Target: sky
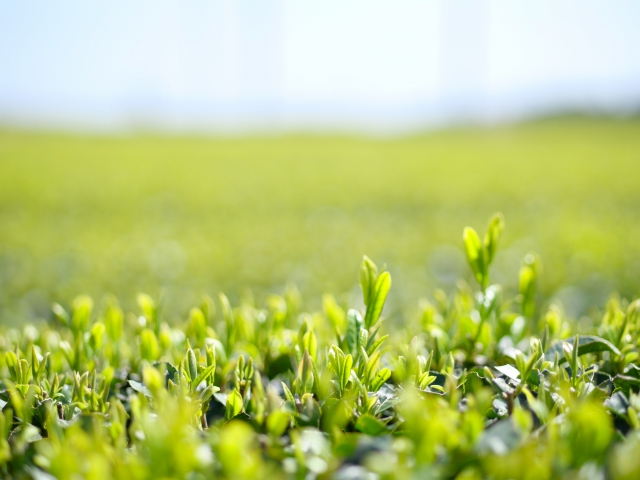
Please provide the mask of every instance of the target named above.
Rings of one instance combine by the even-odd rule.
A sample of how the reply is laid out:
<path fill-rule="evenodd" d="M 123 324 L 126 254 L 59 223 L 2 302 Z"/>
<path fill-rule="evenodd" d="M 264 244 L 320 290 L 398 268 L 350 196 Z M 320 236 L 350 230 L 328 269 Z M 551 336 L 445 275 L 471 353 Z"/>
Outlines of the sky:
<path fill-rule="evenodd" d="M 640 110 L 640 5 L 637 0 L 596 1 L 542 0 L 513 2 L 492 0 L 363 0 L 227 0 L 47 1 L 31 2 L 14 0 L 0 3 L 0 124 L 102 129 L 154 128 L 176 130 L 296 130 L 305 129 L 397 131 L 468 122 L 491 123 L 570 111 L 628 114 Z"/>

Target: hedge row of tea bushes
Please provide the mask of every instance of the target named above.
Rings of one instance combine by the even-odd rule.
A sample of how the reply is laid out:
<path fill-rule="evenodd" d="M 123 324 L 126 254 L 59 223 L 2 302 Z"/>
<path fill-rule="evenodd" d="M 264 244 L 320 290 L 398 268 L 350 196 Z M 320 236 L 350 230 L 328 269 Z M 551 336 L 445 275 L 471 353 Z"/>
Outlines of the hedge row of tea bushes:
<path fill-rule="evenodd" d="M 233 306 L 222 293 L 215 302 L 206 296 L 181 325 L 167 325 L 152 297 L 138 295 L 139 311 L 125 314 L 113 298 L 97 308 L 89 297 L 77 297 L 67 309 L 55 304 L 49 324 L 4 330 L 0 339 L 2 388 L 0 392 L 0 469 L 4 477 L 42 479 L 278 478 L 401 479 L 409 478 L 504 479 L 596 478 L 631 479 L 640 478 L 640 369 L 639 362 L 640 301 L 611 299 L 599 324 L 579 332 L 555 305 L 538 312 L 535 295 L 540 263 L 534 254 L 523 259 L 517 298 L 504 298 L 499 285 L 491 284 L 490 271 L 504 224 L 501 215 L 495 215 L 483 239 L 470 227 L 464 230 L 464 249 L 478 286 L 472 288 L 461 285 L 450 297 L 436 291 L 432 302 L 424 304 L 420 320 L 400 331 L 385 330 L 383 308 L 392 284 L 391 275 L 364 257 L 359 277 L 365 308 L 362 312 L 339 304 L 332 296 L 324 296 L 322 312 L 299 313 L 295 295 L 271 296 L 262 307 L 246 302 Z"/>
<path fill-rule="evenodd" d="M 449 294 L 459 277 L 472 284 L 458 237 L 464 225 L 484 226 L 488 213 L 501 209 L 510 221 L 492 268 L 492 281 L 512 292 L 516 287 L 520 260 L 531 250 L 540 253 L 546 267 L 537 288 L 539 298 L 562 302 L 568 315 L 578 318 L 604 306 L 611 291 L 631 299 L 640 292 L 640 167 L 640 116 L 620 118 L 559 117 L 488 128 L 454 128 L 406 136 L 298 135 L 250 136 L 96 135 L 7 129 L 0 124 L 0 324 L 16 326 L 46 318 L 54 301 L 66 306 L 78 293 L 90 294 L 98 305 L 108 292 L 116 296 L 125 312 L 137 312 L 136 293 L 147 292 L 160 304 L 162 319 L 173 325 L 200 301 L 200 293 L 226 292 L 235 307 L 247 288 L 262 306 L 266 296 L 291 283 L 301 292 L 306 310 L 320 310 L 322 294 L 333 291 L 342 305 L 361 308 L 355 276 L 363 252 L 392 272 L 394 287 L 385 310 L 389 323 L 415 318 L 416 299 L 443 287 Z"/>

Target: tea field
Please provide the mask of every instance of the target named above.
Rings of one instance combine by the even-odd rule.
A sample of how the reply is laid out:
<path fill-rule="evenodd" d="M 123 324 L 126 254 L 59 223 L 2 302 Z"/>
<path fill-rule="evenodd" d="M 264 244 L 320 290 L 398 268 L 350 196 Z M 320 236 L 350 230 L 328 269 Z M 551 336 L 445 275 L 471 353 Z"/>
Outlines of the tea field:
<path fill-rule="evenodd" d="M 464 479 L 639 478 L 640 463 L 640 120 L 565 117 L 487 129 L 466 128 L 388 139 L 331 135 L 221 138 L 139 134 L 103 136 L 0 130 L 0 471 L 5 478 L 46 479 L 174 478 L 283 479 Z"/>
<path fill-rule="evenodd" d="M 444 131 L 400 139 L 373 139 L 330 136 L 287 136 L 272 138 L 198 138 L 141 136 L 99 137 L 5 131 L 0 132 L 0 301 L 3 322 L 47 316 L 51 302 L 67 302 L 81 292 L 99 299 L 106 293 L 116 294 L 127 308 L 135 305 L 135 294 L 141 290 L 159 298 L 172 315 L 182 315 L 201 294 L 225 291 L 233 299 L 252 292 L 258 300 L 294 284 L 315 309 L 322 293 L 355 293 L 352 273 L 364 253 L 394 272 L 398 289 L 390 300 L 390 307 L 399 311 L 437 286 L 450 291 L 459 277 L 468 279 L 458 237 L 462 225 L 482 226 L 491 212 L 502 211 L 510 223 L 495 268 L 496 278 L 511 289 L 517 284 L 514 272 L 525 254 L 533 250 L 542 257 L 544 268 L 540 287 L 546 298 L 558 297 L 573 316 L 584 315 L 593 306 L 601 306 L 614 290 L 627 297 L 638 292 L 640 264 L 640 124 L 638 120 L 602 120 L 565 118 L 492 129 Z"/>

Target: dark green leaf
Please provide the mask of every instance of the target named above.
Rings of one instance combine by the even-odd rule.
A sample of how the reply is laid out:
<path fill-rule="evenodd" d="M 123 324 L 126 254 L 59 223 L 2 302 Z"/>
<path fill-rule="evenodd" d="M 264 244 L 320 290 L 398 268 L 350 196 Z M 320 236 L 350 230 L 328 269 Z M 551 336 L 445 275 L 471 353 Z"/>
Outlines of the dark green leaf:
<path fill-rule="evenodd" d="M 640 391 L 640 379 L 623 375 L 616 375 L 613 380 L 615 385 L 620 388 L 626 393 L 631 392 L 636 392 Z"/>
<path fill-rule="evenodd" d="M 129 380 L 129 385 L 136 391 L 143 394 L 144 395 L 151 398 L 153 396 L 152 395 L 149 389 L 143 384 L 139 382 L 133 380 Z"/>
<path fill-rule="evenodd" d="M 578 356 L 579 356 L 589 353 L 593 353 L 609 351 L 619 356 L 620 351 L 611 343 L 603 338 L 595 336 L 583 336 L 579 336 L 578 349 Z M 567 362 L 563 352 L 563 343 L 573 344 L 575 340 L 575 337 L 571 337 L 565 340 L 557 342 L 550 347 L 545 353 L 545 358 L 550 361 L 555 360 L 556 353 L 559 357 L 560 364 L 561 363 Z"/>
<path fill-rule="evenodd" d="M 619 416 L 626 417 L 629 404 L 627 397 L 621 392 L 615 392 L 612 396 L 604 401 L 604 405 Z"/>
<path fill-rule="evenodd" d="M 517 446 L 520 440 L 521 435 L 510 419 L 505 419 L 498 421 L 482 433 L 478 442 L 477 448 L 480 453 L 492 453 L 498 455 L 503 455 L 507 453 Z"/>
<path fill-rule="evenodd" d="M 634 364 L 630 364 L 625 368 L 624 373 L 627 376 L 632 377 L 640 379 L 640 368 L 638 365 Z"/>
<path fill-rule="evenodd" d="M 516 368 L 511 365 L 507 364 L 506 365 L 498 366 L 495 367 L 496 370 L 510 378 L 515 380 L 519 379 L 520 373 Z"/>
<path fill-rule="evenodd" d="M 515 389 L 510 386 L 503 378 L 495 377 L 497 378 L 491 379 L 491 383 L 494 388 L 498 393 L 502 393 L 513 394 L 515 390 Z"/>
<path fill-rule="evenodd" d="M 508 408 L 507 404 L 503 399 L 499 398 L 495 398 L 492 403 L 495 412 L 498 417 L 506 417 L 508 414 Z"/>

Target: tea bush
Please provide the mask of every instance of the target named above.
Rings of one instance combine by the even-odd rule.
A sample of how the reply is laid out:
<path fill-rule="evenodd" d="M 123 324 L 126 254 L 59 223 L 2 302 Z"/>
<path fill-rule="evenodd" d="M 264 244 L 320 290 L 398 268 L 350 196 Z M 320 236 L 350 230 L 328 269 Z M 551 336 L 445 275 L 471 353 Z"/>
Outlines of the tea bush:
<path fill-rule="evenodd" d="M 67 309 L 55 303 L 49 323 L 4 329 L 0 337 L 2 389 L 0 393 L 0 469 L 6 478 L 50 479 L 271 478 L 403 479 L 407 478 L 506 479 L 595 478 L 632 479 L 640 476 L 640 367 L 639 362 L 640 302 L 611 297 L 599 323 L 569 321 L 557 305 L 542 308 L 537 291 L 541 270 L 536 254 L 525 255 L 520 269 L 517 295 L 509 298 L 491 276 L 504 224 L 501 214 L 493 216 L 483 237 L 471 228 L 464 229 L 463 246 L 476 286 L 461 282 L 450 297 L 438 289 L 403 330 L 385 325 L 384 307 L 392 285 L 392 274 L 365 256 L 358 274 L 364 309 L 352 308 L 325 294 L 320 312 L 302 312 L 296 291 L 270 296 L 259 307 L 247 299 L 234 306 L 223 293 L 215 301 L 205 296 L 180 324 L 167 324 L 156 300 L 140 293 L 136 313 L 124 313 L 115 298 L 108 298 L 99 309 L 88 296 L 77 297 Z"/>

